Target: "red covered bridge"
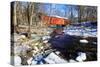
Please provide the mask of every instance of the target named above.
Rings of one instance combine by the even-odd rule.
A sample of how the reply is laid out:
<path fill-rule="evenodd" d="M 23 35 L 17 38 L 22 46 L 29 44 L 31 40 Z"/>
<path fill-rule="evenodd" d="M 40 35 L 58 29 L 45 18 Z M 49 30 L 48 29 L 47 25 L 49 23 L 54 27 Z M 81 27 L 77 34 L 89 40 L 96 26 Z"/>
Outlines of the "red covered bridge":
<path fill-rule="evenodd" d="M 68 19 L 62 17 L 54 16 L 56 17 L 52 16 L 47 16 L 43 15 L 42 14 L 41 19 L 44 23 L 44 24 L 51 25 L 67 25 L 71 23 L 72 22 Z"/>

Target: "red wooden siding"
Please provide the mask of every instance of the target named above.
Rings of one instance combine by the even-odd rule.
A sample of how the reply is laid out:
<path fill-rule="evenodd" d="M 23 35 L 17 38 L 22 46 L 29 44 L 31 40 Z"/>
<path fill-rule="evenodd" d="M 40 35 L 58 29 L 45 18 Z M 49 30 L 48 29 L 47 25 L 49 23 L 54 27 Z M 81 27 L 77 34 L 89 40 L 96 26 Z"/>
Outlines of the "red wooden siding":
<path fill-rule="evenodd" d="M 70 24 L 70 20 L 68 19 L 60 18 L 48 16 L 44 16 L 44 15 L 40 18 L 42 18 L 42 21 L 48 25 L 65 25 Z"/>

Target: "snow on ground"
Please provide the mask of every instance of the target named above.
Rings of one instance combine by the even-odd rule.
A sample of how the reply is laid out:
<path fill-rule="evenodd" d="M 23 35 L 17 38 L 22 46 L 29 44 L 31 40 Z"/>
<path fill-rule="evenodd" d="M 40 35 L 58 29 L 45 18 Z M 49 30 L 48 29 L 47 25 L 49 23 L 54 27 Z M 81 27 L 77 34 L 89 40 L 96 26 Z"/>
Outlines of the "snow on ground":
<path fill-rule="evenodd" d="M 51 64 L 55 64 L 58 63 L 56 64 L 61 63 L 66 63 L 68 62 L 58 56 L 54 53 L 52 52 L 53 53 L 49 54 L 50 55 L 46 57 L 45 60 L 47 63 Z"/>
<path fill-rule="evenodd" d="M 64 29 L 65 34 L 74 35 L 79 36 L 92 37 L 97 37 L 97 29 L 96 28 L 92 28 L 79 26 L 69 26 L 65 28 Z"/>
<path fill-rule="evenodd" d="M 93 37 L 97 37 L 97 30 L 94 26 L 94 28 L 81 26 L 76 26 L 70 25 L 72 26 L 65 27 L 64 30 L 65 34 L 73 35 L 78 36 Z M 27 59 L 27 63 L 30 65 L 33 64 L 37 64 L 39 60 L 40 63 L 38 64 L 46 64 L 44 63 L 40 60 L 45 60 L 47 63 L 54 64 L 58 63 L 56 64 L 61 63 L 68 63 L 68 61 L 68 60 L 65 60 L 59 57 L 58 54 L 61 52 L 55 52 L 57 53 L 51 52 L 46 58 L 42 57 L 44 56 L 40 54 L 39 55 L 35 57 L 35 58 L 34 60 L 32 56 L 28 61 Z M 24 43 L 25 44 L 19 45 L 15 45 L 14 48 L 15 46 L 14 50 L 16 55 L 19 55 L 21 51 L 22 53 L 23 51 L 23 55 L 29 48 L 30 50 L 30 47 Z M 73 58 L 69 60 L 70 63 L 71 62 L 78 62 L 76 61 L 81 62 L 82 62 L 87 59 L 86 54 L 87 53 L 79 52 L 77 58 L 76 56 L 76 60 L 73 60 Z M 40 37 L 34 34 L 31 35 L 33 40 L 28 41 L 30 42 L 34 40 L 35 41 L 36 41 L 40 39 L 42 39 L 44 43 L 47 43 L 48 41 L 49 38 L 50 40 L 50 36 L 46 36 L 48 35 L 41 37 Z M 19 39 L 25 39 L 27 38 L 23 35 L 13 34 L 15 35 L 14 39 L 15 38 L 14 40 L 15 44 L 19 44 L 17 43 Z M 15 63 L 16 65 L 20 65 L 21 63 L 21 58 L 19 56 L 15 56 Z M 81 43 L 88 43 L 88 41 L 84 39 L 80 40 Z M 94 42 L 92 42 L 96 44 L 98 43 Z M 38 49 L 36 48 L 35 48 L 36 50 Z"/>

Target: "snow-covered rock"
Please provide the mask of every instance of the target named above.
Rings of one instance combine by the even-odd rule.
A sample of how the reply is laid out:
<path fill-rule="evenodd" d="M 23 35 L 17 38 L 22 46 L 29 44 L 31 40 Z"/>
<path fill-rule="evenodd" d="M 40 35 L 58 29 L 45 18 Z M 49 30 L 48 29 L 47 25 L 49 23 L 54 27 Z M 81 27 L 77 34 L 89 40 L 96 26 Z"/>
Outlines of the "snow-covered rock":
<path fill-rule="evenodd" d="M 18 56 L 14 56 L 14 65 L 17 66 L 21 65 L 21 61 L 22 62 L 20 57 Z"/>
<path fill-rule="evenodd" d="M 82 62 L 83 61 L 81 57 L 82 56 L 79 56 L 75 59 L 79 62 Z"/>
<path fill-rule="evenodd" d="M 70 59 L 69 62 L 71 63 L 78 62 L 72 59 Z"/>
<path fill-rule="evenodd" d="M 46 62 L 51 64 L 55 64 L 58 63 L 56 64 L 61 63 L 67 63 L 67 61 L 61 58 L 54 53 L 52 51 L 52 53 L 48 55 L 45 59 Z"/>
<path fill-rule="evenodd" d="M 76 59 L 77 61 L 81 62 L 85 60 L 86 60 L 86 53 L 80 52 L 79 51 L 78 56 Z"/>
<path fill-rule="evenodd" d="M 88 43 L 88 40 L 84 39 L 80 40 L 80 43 Z"/>
<path fill-rule="evenodd" d="M 48 43 L 48 40 L 44 40 L 43 43 Z"/>
<path fill-rule="evenodd" d="M 33 58 L 31 56 L 31 58 L 27 60 L 28 65 L 31 65 L 32 63 Z"/>
<path fill-rule="evenodd" d="M 37 61 L 33 60 L 32 61 L 32 65 L 38 64 L 37 63 Z"/>
<path fill-rule="evenodd" d="M 50 39 L 50 36 L 44 36 L 43 35 L 42 40 Z"/>
<path fill-rule="evenodd" d="M 58 51 L 54 52 L 58 55 L 61 53 Z"/>

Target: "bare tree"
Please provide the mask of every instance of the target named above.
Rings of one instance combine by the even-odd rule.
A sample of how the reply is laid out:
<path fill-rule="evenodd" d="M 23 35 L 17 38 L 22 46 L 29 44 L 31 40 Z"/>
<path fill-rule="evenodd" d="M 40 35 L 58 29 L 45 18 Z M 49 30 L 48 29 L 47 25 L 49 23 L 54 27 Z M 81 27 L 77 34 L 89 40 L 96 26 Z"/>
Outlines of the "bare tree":
<path fill-rule="evenodd" d="M 27 18 L 28 22 L 28 27 L 29 25 L 28 30 L 28 36 L 30 39 L 31 35 L 31 30 L 32 20 L 34 8 L 34 3 L 30 2 L 27 2 L 26 13 Z"/>

